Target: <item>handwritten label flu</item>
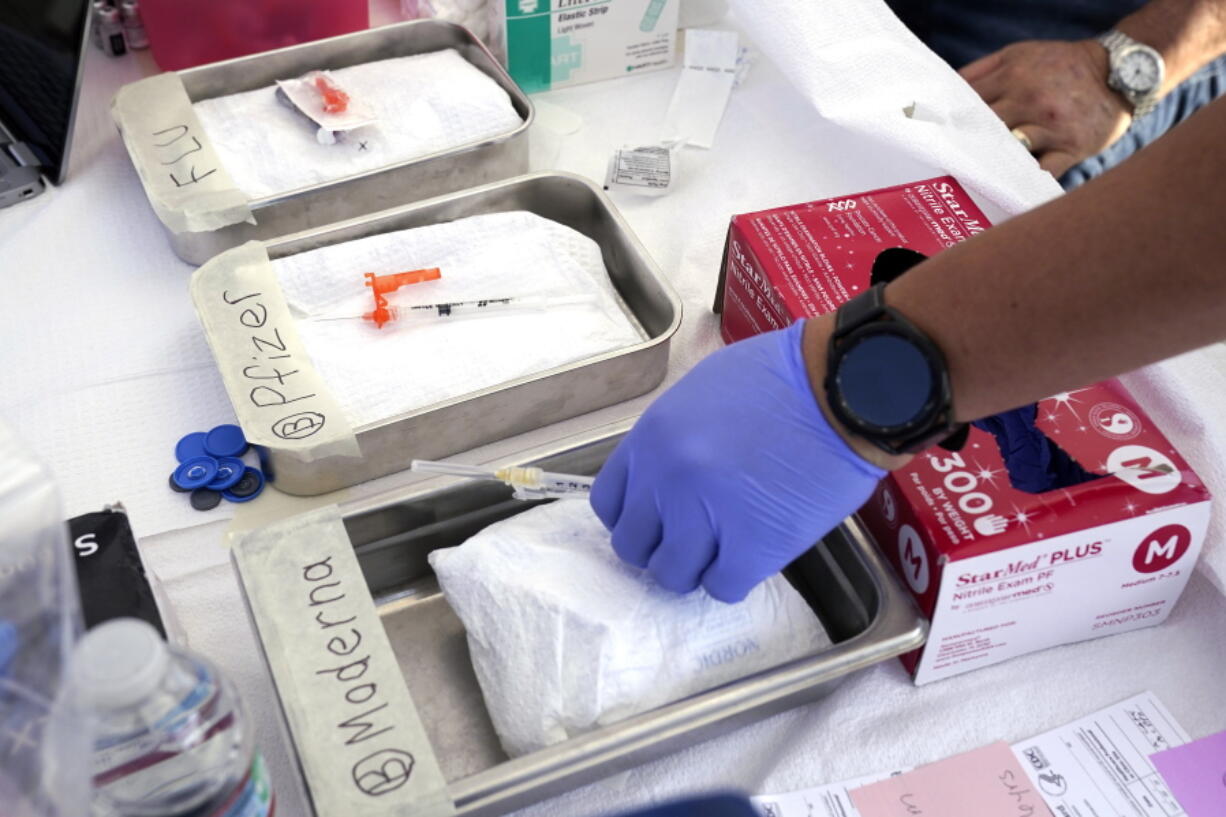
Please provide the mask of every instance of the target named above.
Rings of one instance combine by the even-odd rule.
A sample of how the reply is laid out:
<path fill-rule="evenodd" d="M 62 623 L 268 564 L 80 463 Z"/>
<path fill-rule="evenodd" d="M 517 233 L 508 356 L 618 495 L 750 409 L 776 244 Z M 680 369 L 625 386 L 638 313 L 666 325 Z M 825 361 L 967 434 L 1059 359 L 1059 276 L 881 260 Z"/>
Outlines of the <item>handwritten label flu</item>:
<path fill-rule="evenodd" d="M 180 77 L 171 71 L 125 85 L 117 94 L 112 105 L 112 113 L 151 204 L 164 224 L 175 233 L 210 231 L 243 222 L 255 223 L 246 194 L 239 190 L 227 172 L 199 121 Z"/>
<path fill-rule="evenodd" d="M 1193 742 L 1152 755 L 1151 760 L 1189 817 L 1220 817 L 1226 813 L 1226 730 Z"/>
<path fill-rule="evenodd" d="M 160 165 L 169 169 L 165 172 L 177 189 L 192 184 L 197 184 L 217 172 L 218 168 L 216 157 L 204 151 L 204 145 L 199 136 L 192 133 L 191 125 L 180 123 L 154 131 L 148 135 Z M 205 169 L 197 168 L 195 155 L 203 156 L 209 165 Z"/>
<path fill-rule="evenodd" d="M 1051 813 L 1021 767 L 1008 744 L 997 742 L 852 791 L 850 796 L 861 817 L 1051 817 Z"/>

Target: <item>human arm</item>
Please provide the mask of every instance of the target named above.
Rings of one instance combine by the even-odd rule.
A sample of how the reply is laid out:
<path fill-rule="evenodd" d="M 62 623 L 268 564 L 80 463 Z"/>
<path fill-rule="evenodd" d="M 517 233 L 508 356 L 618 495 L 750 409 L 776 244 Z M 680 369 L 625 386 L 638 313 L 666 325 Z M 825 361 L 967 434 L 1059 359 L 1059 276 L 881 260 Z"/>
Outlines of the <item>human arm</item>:
<path fill-rule="evenodd" d="M 1205 108 L 1152 147 L 1075 192 L 1001 224 L 916 266 L 886 288 L 886 300 L 940 346 L 949 365 L 956 418 L 966 421 L 1069 390 L 1226 337 L 1226 231 L 1220 219 L 1226 208 L 1226 99 Z M 767 333 L 715 352 L 653 403 L 598 476 L 592 495 L 593 508 L 612 532 L 614 549 L 627 561 L 647 569 L 665 587 L 682 593 L 703 585 L 717 599 L 737 602 L 756 584 L 781 569 L 865 501 L 883 470 L 905 464 L 907 457 L 888 457 L 870 442 L 830 423 L 823 385 L 832 315 L 825 315 L 786 330 Z"/>
<path fill-rule="evenodd" d="M 1102 151 L 1118 139 L 1132 122 L 1131 107 L 1123 96 L 1107 86 L 1109 63 L 1107 50 L 1093 39 L 1071 41 L 1032 40 L 1015 43 L 963 67 L 959 72 L 1005 122 L 1025 135 L 1042 167 L 1058 177 L 1077 163 Z M 1167 69 L 1158 95 L 1162 96 L 1226 50 L 1226 0 L 1152 0 L 1117 23 L 1116 28 L 1136 40 L 1159 51 Z"/>
<path fill-rule="evenodd" d="M 972 420 L 1131 370 L 1226 337 L 1226 98 L 1207 106 L 1150 147 L 1090 184 L 1004 223 L 917 266 L 888 286 L 886 300 L 924 330 L 943 351 L 950 369 L 957 419 Z M 824 357 L 811 345 L 805 357 Z"/>

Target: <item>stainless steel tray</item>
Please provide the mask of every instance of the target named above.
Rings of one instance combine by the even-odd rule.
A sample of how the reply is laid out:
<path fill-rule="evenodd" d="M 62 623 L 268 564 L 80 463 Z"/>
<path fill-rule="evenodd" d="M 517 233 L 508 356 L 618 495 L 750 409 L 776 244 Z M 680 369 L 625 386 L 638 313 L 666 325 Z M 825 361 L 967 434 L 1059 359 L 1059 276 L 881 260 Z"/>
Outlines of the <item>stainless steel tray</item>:
<path fill-rule="evenodd" d="M 512 499 L 509 488 L 496 483 L 466 482 L 439 489 L 412 489 L 342 507 L 344 526 L 446 782 L 446 792 L 460 815 L 500 815 L 825 696 L 853 672 L 919 647 L 925 639 L 927 626 L 858 521 L 851 518 L 795 562 L 786 572 L 835 643 L 828 649 L 513 760 L 504 755 L 490 721 L 469 657 L 464 629 L 440 591 L 426 559 L 431 550 L 458 545 L 485 526 L 536 505 Z M 594 474 L 629 427 L 629 421 L 517 459 L 563 473 Z M 327 747 L 295 746 L 300 767 L 305 753 L 326 751 Z M 274 677 L 279 697 L 292 688 L 293 683 Z M 324 781 L 306 780 L 315 799 Z M 252 577 L 243 575 L 245 592 Z"/>
<path fill-rule="evenodd" d="M 596 241 L 614 286 L 649 338 L 641 343 L 502 384 L 356 429 L 362 458 L 330 457 L 307 462 L 288 452 L 269 448 L 267 456 L 276 488 L 292 494 L 316 495 L 405 469 L 412 458 L 429 459 L 443 457 L 636 397 L 656 387 L 666 375 L 671 337 L 681 323 L 681 302 L 604 193 L 587 179 L 567 174 L 542 172 L 278 239 L 265 245 L 271 259 L 372 235 L 490 213 L 522 209 L 564 224 Z"/>
<path fill-rule="evenodd" d="M 500 136 L 333 181 L 251 200 L 250 205 L 257 224 L 240 223 L 209 232 L 168 233 L 177 256 L 198 265 L 220 252 L 250 240 L 262 240 L 378 211 L 408 201 L 416 201 L 528 172 L 528 130 L 534 116 L 532 103 L 480 41 L 463 26 L 431 19 L 401 23 L 197 67 L 178 72 L 189 98 L 194 102 L 268 86 L 276 80 L 298 75 L 312 69 L 336 69 L 383 59 L 412 55 L 453 48 L 506 91 L 523 122 L 520 126 Z"/>

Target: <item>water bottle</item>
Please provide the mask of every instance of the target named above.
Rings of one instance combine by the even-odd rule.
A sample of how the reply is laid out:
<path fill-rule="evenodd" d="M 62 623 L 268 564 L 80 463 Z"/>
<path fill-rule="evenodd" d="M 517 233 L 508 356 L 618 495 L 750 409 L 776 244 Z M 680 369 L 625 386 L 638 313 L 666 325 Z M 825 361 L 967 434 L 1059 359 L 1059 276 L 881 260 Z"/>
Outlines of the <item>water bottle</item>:
<path fill-rule="evenodd" d="M 89 780 L 85 770 L 89 739 L 59 695 L 73 644 L 82 627 L 72 554 L 55 485 L 46 469 L 22 446 L 4 423 L 0 423 L 0 542 L 0 815 L 7 817 L 80 817 L 89 803 Z"/>
<path fill-rule="evenodd" d="M 166 644 L 151 625 L 138 619 L 114 619 L 87 632 L 74 652 L 70 672 L 75 701 L 93 727 L 93 814 L 120 817 L 268 817 L 274 813 L 274 800 L 263 760 L 253 745 L 251 729 L 233 685 L 202 657 Z"/>

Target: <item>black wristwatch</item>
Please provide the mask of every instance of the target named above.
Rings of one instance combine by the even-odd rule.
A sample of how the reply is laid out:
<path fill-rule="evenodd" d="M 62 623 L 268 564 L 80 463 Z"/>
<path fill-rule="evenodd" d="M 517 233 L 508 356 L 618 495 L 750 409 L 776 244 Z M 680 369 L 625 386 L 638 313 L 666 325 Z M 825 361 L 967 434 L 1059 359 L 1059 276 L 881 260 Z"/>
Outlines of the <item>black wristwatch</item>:
<path fill-rule="evenodd" d="M 831 411 L 847 428 L 890 454 L 914 453 L 961 432 L 963 426 L 954 422 L 950 381 L 945 358 L 935 342 L 884 301 L 884 283 L 878 284 L 839 307 L 828 348 L 828 366 L 824 386 Z"/>

